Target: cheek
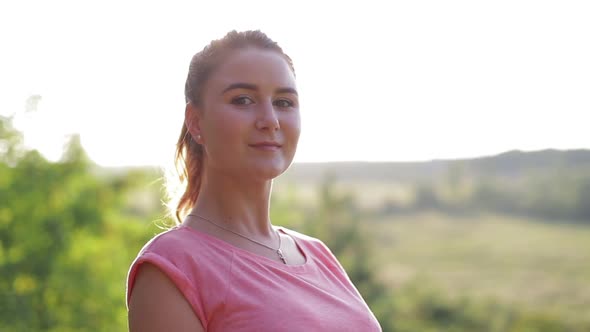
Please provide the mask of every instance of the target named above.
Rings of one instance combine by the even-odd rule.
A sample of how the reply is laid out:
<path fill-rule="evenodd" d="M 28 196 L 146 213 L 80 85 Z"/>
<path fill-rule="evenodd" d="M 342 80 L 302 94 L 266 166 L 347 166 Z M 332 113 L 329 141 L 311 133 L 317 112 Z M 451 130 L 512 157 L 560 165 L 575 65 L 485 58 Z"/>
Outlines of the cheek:
<path fill-rule="evenodd" d="M 300 134 L 301 128 L 301 122 L 300 117 L 298 112 L 296 113 L 290 114 L 286 119 L 284 123 L 285 123 L 285 129 L 284 129 L 287 135 L 289 135 L 289 138 L 293 140 L 294 140 L 295 145 L 296 144 Z"/>
<path fill-rule="evenodd" d="M 215 117 L 211 124 L 210 135 L 215 138 L 216 143 L 219 144 L 220 143 L 225 145 L 224 142 L 233 141 L 239 138 L 242 134 L 247 126 L 248 120 L 238 113 L 232 112 L 219 112 L 219 116 Z"/>

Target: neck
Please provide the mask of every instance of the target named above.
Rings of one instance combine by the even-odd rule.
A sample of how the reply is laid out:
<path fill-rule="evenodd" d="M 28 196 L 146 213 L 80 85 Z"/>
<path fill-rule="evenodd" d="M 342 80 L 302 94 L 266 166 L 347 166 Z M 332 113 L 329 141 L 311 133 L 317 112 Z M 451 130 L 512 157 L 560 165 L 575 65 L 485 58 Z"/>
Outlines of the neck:
<path fill-rule="evenodd" d="M 198 199 L 191 213 L 216 222 L 218 224 L 245 235 L 265 237 L 272 236 L 273 232 L 269 214 L 272 180 L 260 181 L 250 181 L 212 172 L 204 172 Z"/>

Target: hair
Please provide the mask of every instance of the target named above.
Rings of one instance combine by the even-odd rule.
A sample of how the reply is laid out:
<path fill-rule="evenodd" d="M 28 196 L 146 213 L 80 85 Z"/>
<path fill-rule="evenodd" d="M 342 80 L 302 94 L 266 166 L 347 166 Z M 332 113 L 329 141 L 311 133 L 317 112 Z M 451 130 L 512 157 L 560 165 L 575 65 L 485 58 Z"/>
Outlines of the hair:
<path fill-rule="evenodd" d="M 292 72 L 296 73 L 291 59 L 278 44 L 261 31 L 248 31 L 238 32 L 233 30 L 220 39 L 211 41 L 204 49 L 194 55 L 191 60 L 185 86 L 185 102 L 198 106 L 202 106 L 202 92 L 208 80 L 217 67 L 222 63 L 229 54 L 236 50 L 248 48 L 256 48 L 278 52 L 286 61 Z M 200 190 L 204 154 L 202 146 L 195 141 L 189 131 L 185 120 L 184 122 L 176 146 L 174 161 L 175 170 L 176 186 L 172 186 L 169 180 L 167 186 L 169 198 L 169 210 L 176 223 L 181 223 L 183 218 L 187 215 L 196 203 Z"/>

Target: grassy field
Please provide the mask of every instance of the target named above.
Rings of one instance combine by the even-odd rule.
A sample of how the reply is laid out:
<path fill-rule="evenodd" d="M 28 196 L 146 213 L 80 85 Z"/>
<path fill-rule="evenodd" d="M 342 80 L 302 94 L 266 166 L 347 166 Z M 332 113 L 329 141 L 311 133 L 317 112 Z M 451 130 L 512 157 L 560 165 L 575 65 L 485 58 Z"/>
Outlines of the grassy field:
<path fill-rule="evenodd" d="M 552 224 L 512 217 L 485 215 L 466 217 L 454 217 L 437 214 L 424 213 L 415 215 L 383 218 L 374 223 L 378 236 L 377 245 L 381 247 L 374 258 L 384 264 L 382 276 L 392 287 L 398 287 L 417 279 L 428 280 L 452 297 L 464 297 L 484 299 L 492 299 L 528 310 L 548 312 L 570 321 L 590 320 L 590 228 L 568 224 Z"/>

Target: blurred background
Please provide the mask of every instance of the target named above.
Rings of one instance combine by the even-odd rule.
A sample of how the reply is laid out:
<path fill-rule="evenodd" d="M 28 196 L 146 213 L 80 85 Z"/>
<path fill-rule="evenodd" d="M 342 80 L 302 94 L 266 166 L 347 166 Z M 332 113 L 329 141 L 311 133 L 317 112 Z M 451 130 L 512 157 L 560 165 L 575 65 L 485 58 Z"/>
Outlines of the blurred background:
<path fill-rule="evenodd" d="M 302 100 L 303 133 L 294 165 L 274 183 L 272 222 L 318 237 L 337 255 L 386 331 L 590 331 L 590 136 L 587 131 L 590 102 L 590 5 L 582 1 L 514 1 L 488 3 L 463 1 L 363 2 L 280 3 L 267 1 L 239 2 L 132 2 L 28 1 L 0 3 L 0 286 L 0 331 L 117 331 L 126 330 L 125 283 L 128 267 L 144 243 L 171 223 L 165 208 L 164 174 L 171 162 L 184 111 L 183 83 L 191 56 L 209 42 L 230 30 L 260 29 L 279 42 L 294 61 Z"/>

